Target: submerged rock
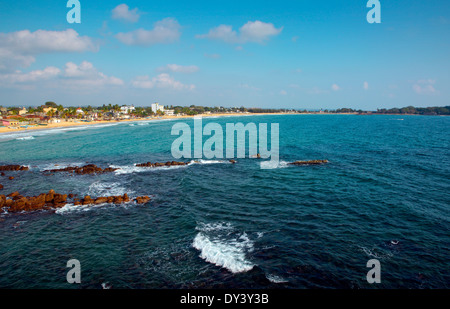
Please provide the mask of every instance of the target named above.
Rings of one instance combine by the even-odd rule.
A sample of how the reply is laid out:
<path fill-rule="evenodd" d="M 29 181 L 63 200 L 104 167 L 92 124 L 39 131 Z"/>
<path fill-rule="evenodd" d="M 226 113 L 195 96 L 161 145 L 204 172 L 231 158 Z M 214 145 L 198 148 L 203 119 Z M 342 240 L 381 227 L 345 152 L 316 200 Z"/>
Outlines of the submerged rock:
<path fill-rule="evenodd" d="M 2 184 L 0 184 L 0 190 L 2 190 L 4 188 Z"/>
<path fill-rule="evenodd" d="M 74 166 L 76 167 L 68 167 L 61 169 L 57 169 L 45 170 L 44 173 L 66 172 L 73 173 L 81 175 L 90 174 L 97 174 L 108 173 L 113 172 L 117 170 L 117 168 L 107 168 L 103 169 L 93 164 L 90 164 L 82 167 Z"/>
<path fill-rule="evenodd" d="M 329 161 L 327 160 L 312 160 L 308 161 L 297 161 L 290 163 L 287 164 L 292 165 L 298 165 L 296 166 L 305 165 L 319 165 L 329 163 Z"/>
<path fill-rule="evenodd" d="M 189 164 L 190 163 L 172 161 L 170 162 L 171 161 L 164 163 L 154 163 L 150 162 L 138 164 L 135 165 L 138 167 L 162 167 L 167 166 L 165 167 L 174 166 L 184 166 Z"/>

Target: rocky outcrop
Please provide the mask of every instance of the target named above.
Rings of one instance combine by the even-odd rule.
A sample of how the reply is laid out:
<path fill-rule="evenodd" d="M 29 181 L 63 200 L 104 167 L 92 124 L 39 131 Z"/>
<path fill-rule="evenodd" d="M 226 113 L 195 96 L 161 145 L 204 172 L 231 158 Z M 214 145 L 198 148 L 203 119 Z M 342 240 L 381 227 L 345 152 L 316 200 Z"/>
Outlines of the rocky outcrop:
<path fill-rule="evenodd" d="M 78 199 L 74 200 L 74 205 L 96 205 L 108 203 L 111 204 L 120 204 L 127 203 L 131 201 L 133 201 L 137 203 L 138 204 L 144 204 L 150 201 L 150 197 L 146 196 L 138 197 L 132 200 L 131 200 L 127 194 L 122 195 L 124 196 L 119 196 L 99 197 L 94 199 L 89 196 L 85 196 L 83 199 L 79 200 Z"/>
<path fill-rule="evenodd" d="M 10 176 L 12 177 L 7 178 L 10 180 L 14 180 L 14 177 Z"/>
<path fill-rule="evenodd" d="M 4 166 L 0 166 L 0 171 L 28 171 L 29 169 L 29 167 L 17 165 L 6 165 Z M 2 173 L 2 177 L 4 174 L 5 173 Z"/>
<path fill-rule="evenodd" d="M 29 197 L 25 197 L 16 192 L 9 194 L 8 196 L 0 195 L 0 208 L 5 207 L 9 213 L 14 213 L 24 211 L 29 211 L 44 210 L 51 209 L 60 208 L 66 205 L 67 195 L 57 194 L 54 190 L 50 190 L 47 194 L 43 193 L 38 196 Z"/>
<path fill-rule="evenodd" d="M 312 160 L 310 161 L 296 161 L 291 163 L 287 163 L 290 165 L 294 165 L 298 166 L 305 165 L 317 165 L 326 164 L 330 162 L 327 160 Z"/>
<path fill-rule="evenodd" d="M 113 172 L 117 170 L 117 168 L 107 168 L 103 169 L 93 164 L 91 164 L 81 167 L 76 167 L 78 166 L 72 167 L 68 167 L 61 169 L 57 169 L 45 170 L 44 173 L 49 173 L 64 172 L 73 173 L 81 175 L 92 174 L 97 174 L 108 173 Z"/>
<path fill-rule="evenodd" d="M 0 208 L 5 207 L 9 213 L 15 213 L 25 211 L 32 211 L 56 209 L 64 207 L 68 202 L 68 194 L 61 195 L 52 190 L 47 193 L 44 193 L 37 196 L 29 197 L 24 197 L 18 192 L 14 192 L 6 196 L 4 195 L 0 195 Z M 122 195 L 124 196 L 116 196 L 92 198 L 89 195 L 80 200 L 76 199 L 73 200 L 74 205 L 95 205 L 108 203 L 113 204 L 121 204 L 133 201 L 139 204 L 146 204 L 152 199 L 147 196 L 142 196 L 131 200 L 127 194 Z"/>
<path fill-rule="evenodd" d="M 229 162 L 233 164 L 236 164 L 238 162 L 234 160 L 230 160 Z"/>
<path fill-rule="evenodd" d="M 136 164 L 137 167 L 161 167 L 178 166 L 184 166 L 189 164 L 190 163 L 172 161 L 170 162 L 171 161 L 164 163 L 155 163 L 149 162 L 140 164 Z"/>

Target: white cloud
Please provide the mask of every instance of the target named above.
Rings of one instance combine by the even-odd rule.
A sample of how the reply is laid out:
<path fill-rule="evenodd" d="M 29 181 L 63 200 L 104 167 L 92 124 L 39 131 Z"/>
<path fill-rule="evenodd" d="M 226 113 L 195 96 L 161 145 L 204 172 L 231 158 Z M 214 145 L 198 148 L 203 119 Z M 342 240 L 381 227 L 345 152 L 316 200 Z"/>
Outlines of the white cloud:
<path fill-rule="evenodd" d="M 0 70 L 5 71 L 11 71 L 18 67 L 27 67 L 33 63 L 36 55 L 45 53 L 64 52 L 68 53 L 73 52 L 98 51 L 98 47 L 88 36 L 80 36 L 74 29 L 68 29 L 63 31 L 53 31 L 39 30 L 32 32 L 25 30 L 8 33 L 0 33 Z"/>
<path fill-rule="evenodd" d="M 250 21 L 240 28 L 241 37 L 244 41 L 257 42 L 262 42 L 268 39 L 272 36 L 278 35 L 283 29 L 283 27 L 279 28 L 280 29 L 275 28 L 273 24 L 269 23 L 265 23 L 260 21 L 250 22 Z"/>
<path fill-rule="evenodd" d="M 166 18 L 166 19 L 159 21 L 155 23 L 154 29 L 150 30 L 140 29 L 125 33 L 119 33 L 115 36 L 118 40 L 127 45 L 134 45 L 147 46 L 157 44 L 171 43 L 177 41 L 181 35 L 180 30 L 180 25 L 175 19 L 171 18 Z"/>
<path fill-rule="evenodd" d="M 168 64 L 167 66 L 161 67 L 157 70 L 162 72 L 167 71 L 181 73 L 194 73 L 198 71 L 199 71 L 199 67 L 195 66 L 196 65 L 185 66 L 174 64 Z"/>
<path fill-rule="evenodd" d="M 7 74 L 0 74 L 0 81 L 2 81 L 2 86 L 7 87 L 23 87 L 30 88 L 39 86 L 42 87 L 53 87 L 76 88 L 82 87 L 85 88 L 96 88 L 107 85 L 116 86 L 120 86 L 125 83 L 120 79 L 112 76 L 108 76 L 103 73 L 98 71 L 91 63 L 84 61 L 80 65 L 70 62 L 66 63 L 64 70 L 54 67 L 48 67 L 43 70 L 37 70 L 26 73 L 19 71 Z"/>
<path fill-rule="evenodd" d="M 114 19 L 123 20 L 128 22 L 135 23 L 139 20 L 141 14 L 136 7 L 134 10 L 129 10 L 129 6 L 125 4 L 120 4 L 112 10 L 112 18 Z"/>
<path fill-rule="evenodd" d="M 337 84 L 333 84 L 331 87 L 332 90 L 335 91 L 339 91 L 341 89 Z"/>
<path fill-rule="evenodd" d="M 140 76 L 136 78 L 136 79 L 132 81 L 132 86 L 136 88 L 150 89 L 157 88 L 165 88 L 177 90 L 191 90 L 195 89 L 195 85 L 187 85 L 180 83 L 182 82 L 177 81 L 167 73 L 162 73 L 157 76 L 152 78 L 151 80 L 149 76 Z"/>
<path fill-rule="evenodd" d="M 16 84 L 33 82 L 51 79 L 59 75 L 61 70 L 55 67 L 48 67 L 43 70 L 37 70 L 26 73 L 20 72 L 22 71 L 17 71 L 13 73 L 7 74 L 0 74 L 0 80 L 5 83 L 11 85 Z"/>
<path fill-rule="evenodd" d="M 271 37 L 280 34 L 283 29 L 283 27 L 277 29 L 272 23 L 266 23 L 259 21 L 249 21 L 239 29 L 239 33 L 233 30 L 232 26 L 226 25 L 221 25 L 217 27 L 210 29 L 207 34 L 199 35 L 195 36 L 198 38 L 204 38 L 223 41 L 229 43 L 234 43 L 238 44 L 250 42 L 262 43 L 267 40 Z"/>
<path fill-rule="evenodd" d="M 108 85 L 119 86 L 123 85 L 125 83 L 120 79 L 112 76 L 108 76 L 103 73 L 98 71 L 90 62 L 85 61 L 78 65 L 72 62 L 67 62 L 64 72 L 64 82 L 69 85 L 74 86 L 81 86 L 96 87 Z"/>
<path fill-rule="evenodd" d="M 287 91 L 283 90 L 281 90 L 280 93 L 280 95 L 284 95 L 283 96 L 287 95 Z"/>
<path fill-rule="evenodd" d="M 429 80 L 420 80 L 416 82 L 413 86 L 413 90 L 418 94 L 423 95 L 430 95 L 437 94 L 438 92 L 434 87 L 433 85 L 435 84 L 435 80 L 427 79 Z"/>
<path fill-rule="evenodd" d="M 369 89 L 369 85 L 367 81 L 366 80 L 363 84 L 363 86 L 364 90 L 368 90 Z"/>

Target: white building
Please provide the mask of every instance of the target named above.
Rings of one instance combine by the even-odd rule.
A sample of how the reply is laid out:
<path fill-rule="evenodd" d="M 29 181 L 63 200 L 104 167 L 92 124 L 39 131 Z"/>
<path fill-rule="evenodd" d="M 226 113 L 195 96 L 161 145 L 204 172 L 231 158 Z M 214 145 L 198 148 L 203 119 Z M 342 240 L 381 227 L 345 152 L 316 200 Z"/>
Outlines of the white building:
<path fill-rule="evenodd" d="M 151 105 L 152 112 L 156 114 L 158 110 L 162 112 L 164 112 L 164 106 L 159 104 L 160 103 L 155 103 Z"/>
<path fill-rule="evenodd" d="M 165 115 L 170 116 L 174 116 L 175 112 L 174 114 L 174 110 L 165 110 Z"/>
<path fill-rule="evenodd" d="M 135 107 L 132 105 L 130 106 L 122 106 L 120 109 L 123 114 L 127 114 L 131 112 L 135 111 Z"/>

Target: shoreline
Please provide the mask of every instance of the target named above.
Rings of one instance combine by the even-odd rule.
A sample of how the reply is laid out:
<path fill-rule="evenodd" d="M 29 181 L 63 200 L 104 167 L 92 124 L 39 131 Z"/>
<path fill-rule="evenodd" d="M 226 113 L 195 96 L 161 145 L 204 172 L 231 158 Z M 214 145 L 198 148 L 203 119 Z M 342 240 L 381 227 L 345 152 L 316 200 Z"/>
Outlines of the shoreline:
<path fill-rule="evenodd" d="M 133 122 L 152 121 L 174 119 L 174 120 L 189 119 L 200 116 L 204 118 L 233 117 L 256 116 L 265 116 L 288 115 L 361 115 L 357 113 L 316 113 L 252 113 L 250 114 L 234 113 L 206 114 L 202 114 L 194 116 L 189 115 L 183 116 L 161 116 L 161 118 L 153 118 L 149 119 L 145 118 L 131 119 L 102 121 L 82 122 L 65 122 L 49 124 L 45 126 L 34 126 L 26 128 L 18 128 L 0 127 L 0 135 L 11 133 L 22 133 L 40 130 L 48 130 L 62 128 L 71 128 L 81 126 L 102 125 Z M 370 114 L 366 115 L 362 114 L 362 116 L 384 115 L 401 116 L 434 116 L 432 115 L 404 114 Z"/>
<path fill-rule="evenodd" d="M 190 119 L 196 116 L 188 116 L 161 116 L 161 118 L 154 118 L 150 119 L 144 118 L 133 119 L 113 120 L 106 121 L 76 122 L 65 122 L 49 124 L 45 126 L 34 126 L 26 128 L 18 128 L 0 127 L 0 135 L 8 133 L 23 133 L 32 131 L 43 130 L 48 130 L 62 128 L 71 128 L 81 126 L 99 125 L 103 125 L 121 123 L 141 122 L 145 121 L 149 122 L 153 121 L 175 119 L 173 120 Z M 195 115 L 197 116 L 201 116 L 205 118 L 226 117 L 247 116 L 270 115 L 295 115 L 291 113 L 257 113 L 253 114 L 231 113 L 222 113 L 220 114 L 207 114 Z"/>

